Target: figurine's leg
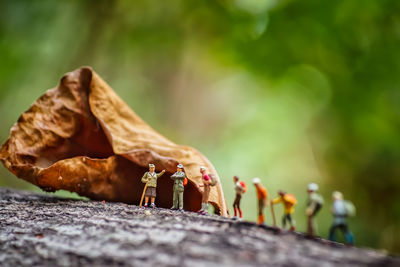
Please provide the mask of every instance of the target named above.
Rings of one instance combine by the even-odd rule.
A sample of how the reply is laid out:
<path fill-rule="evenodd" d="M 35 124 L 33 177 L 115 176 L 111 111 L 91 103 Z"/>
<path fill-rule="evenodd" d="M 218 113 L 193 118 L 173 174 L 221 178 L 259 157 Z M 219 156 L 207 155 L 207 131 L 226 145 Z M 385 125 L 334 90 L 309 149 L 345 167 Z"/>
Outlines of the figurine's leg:
<path fill-rule="evenodd" d="M 338 226 L 336 225 L 332 225 L 329 232 L 329 240 L 332 241 L 336 241 L 335 233 L 336 229 Z"/>
<path fill-rule="evenodd" d="M 151 206 L 153 208 L 155 207 L 155 203 L 153 202 L 155 202 L 156 194 L 156 187 L 151 187 L 150 190 L 149 194 L 150 192 Z"/>
<path fill-rule="evenodd" d="M 209 185 L 204 188 L 204 207 L 203 214 L 208 214 L 208 205 L 209 197 L 211 186 L 210 187 Z"/>
<path fill-rule="evenodd" d="M 175 191 L 175 205 L 174 203 L 175 209 L 177 209 L 179 208 L 179 192 L 177 188 Z"/>
<path fill-rule="evenodd" d="M 171 208 L 176 209 L 177 209 L 177 205 L 178 207 L 177 202 L 178 200 L 177 195 L 177 191 L 175 188 L 173 191 L 173 207 Z"/>
<path fill-rule="evenodd" d="M 290 219 L 291 226 L 296 227 L 296 223 L 295 219 L 293 219 L 291 214 L 289 215 Z"/>
<path fill-rule="evenodd" d="M 148 196 L 145 196 L 145 206 L 147 206 L 149 198 Z"/>
<path fill-rule="evenodd" d="M 312 226 L 313 234 L 314 236 L 318 236 L 319 232 L 318 230 L 318 226 L 315 218 L 317 216 L 313 215 L 312 216 Z"/>
<path fill-rule="evenodd" d="M 354 241 L 354 237 L 352 233 L 349 229 L 347 225 L 348 224 L 344 224 L 343 226 L 342 224 L 341 230 L 342 230 L 346 240 L 347 244 L 352 245 L 353 245 Z"/>
<path fill-rule="evenodd" d="M 263 200 L 259 200 L 258 211 L 258 224 L 260 225 L 264 223 L 264 216 L 263 214 L 264 204 Z"/>
<path fill-rule="evenodd" d="M 209 197 L 210 186 L 205 185 L 204 188 L 204 190 L 202 196 L 202 207 L 200 211 L 198 212 L 202 213 L 206 213 L 207 211 L 208 195 Z"/>
<path fill-rule="evenodd" d="M 242 218 L 242 210 L 240 208 L 241 197 L 239 194 L 238 197 L 237 208 L 239 212 L 239 217 Z"/>
<path fill-rule="evenodd" d="M 312 221 L 311 216 L 307 216 L 307 233 L 309 236 L 313 236 L 311 223 L 312 223 L 311 221 L 311 219 Z"/>
<path fill-rule="evenodd" d="M 208 202 L 206 203 L 204 203 L 204 209 L 203 214 L 208 214 Z"/>
<path fill-rule="evenodd" d="M 258 224 L 260 225 L 264 224 L 264 215 L 262 214 L 260 214 L 258 218 Z"/>
<path fill-rule="evenodd" d="M 204 207 L 203 214 L 207 214 L 208 212 L 208 204 L 209 196 L 211 187 L 212 186 L 208 185 L 204 187 L 203 198 L 204 198 L 203 203 L 204 201 Z"/>
<path fill-rule="evenodd" d="M 289 222 L 291 226 L 290 229 L 290 231 L 294 231 L 295 229 L 295 222 L 292 218 L 291 214 L 287 214 L 287 219 Z"/>
<path fill-rule="evenodd" d="M 286 227 L 286 214 L 284 214 L 282 218 L 282 228 L 285 229 Z"/>
<path fill-rule="evenodd" d="M 183 210 L 183 192 L 179 192 L 178 195 L 179 193 L 179 209 L 182 210 Z"/>
<path fill-rule="evenodd" d="M 199 213 L 203 213 L 205 208 L 204 209 L 205 204 L 204 199 L 205 192 L 202 193 L 201 211 L 200 209 Z"/>
<path fill-rule="evenodd" d="M 201 209 L 197 212 L 201 213 L 204 212 L 205 208 L 205 204 L 203 201 L 201 204 Z"/>
<path fill-rule="evenodd" d="M 354 236 L 352 232 L 348 230 L 345 235 L 347 242 L 347 244 L 352 245 L 354 244 Z"/>
<path fill-rule="evenodd" d="M 237 202 L 238 197 L 237 194 L 235 200 L 233 204 L 234 214 L 234 218 L 238 217 L 237 216 L 238 211 L 238 207 Z"/>
<path fill-rule="evenodd" d="M 313 217 L 312 215 L 307 217 L 307 234 L 310 236 L 314 237 L 316 233 L 316 231 L 314 223 L 314 217 L 313 219 L 314 215 Z"/>

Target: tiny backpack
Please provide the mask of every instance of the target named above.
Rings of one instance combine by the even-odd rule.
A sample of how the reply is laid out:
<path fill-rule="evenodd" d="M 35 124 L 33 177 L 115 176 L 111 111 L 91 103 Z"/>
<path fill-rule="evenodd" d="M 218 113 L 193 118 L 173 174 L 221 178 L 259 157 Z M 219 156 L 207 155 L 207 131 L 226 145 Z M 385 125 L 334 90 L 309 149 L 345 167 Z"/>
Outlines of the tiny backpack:
<path fill-rule="evenodd" d="M 211 186 L 215 186 L 217 184 L 217 180 L 215 175 L 213 174 L 209 174 L 209 175 L 211 179 Z"/>
<path fill-rule="evenodd" d="M 243 189 L 243 193 L 246 193 L 247 189 L 247 187 L 244 181 L 241 181 L 239 182 Z"/>
<path fill-rule="evenodd" d="M 297 203 L 297 201 L 295 197 L 293 196 L 295 195 L 289 194 L 285 194 L 284 196 L 284 200 L 292 204 L 292 205 L 296 205 Z"/>
<path fill-rule="evenodd" d="M 351 217 L 355 216 L 356 212 L 356 209 L 352 202 L 348 201 L 345 200 L 344 203 L 346 214 L 347 216 Z"/>

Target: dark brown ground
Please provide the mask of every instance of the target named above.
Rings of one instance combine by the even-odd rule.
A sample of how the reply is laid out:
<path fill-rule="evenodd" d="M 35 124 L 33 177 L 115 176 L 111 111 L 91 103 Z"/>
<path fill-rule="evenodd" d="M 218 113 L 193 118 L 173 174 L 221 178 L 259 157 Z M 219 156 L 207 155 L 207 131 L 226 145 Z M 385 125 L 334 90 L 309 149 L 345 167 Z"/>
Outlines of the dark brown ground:
<path fill-rule="evenodd" d="M 216 216 L 202 216 L 187 212 L 183 213 L 162 209 L 151 210 L 151 215 L 145 216 L 143 208 L 119 203 L 105 203 L 90 201 L 80 201 L 0 188 L 0 266 L 7 266 L 136 266 L 310 266 L 400 266 L 400 259 L 387 256 L 376 251 L 368 249 L 351 248 L 336 244 L 329 244 L 321 240 L 308 240 L 300 234 L 278 234 L 271 228 L 259 227 L 253 223 L 233 221 L 229 219 Z"/>

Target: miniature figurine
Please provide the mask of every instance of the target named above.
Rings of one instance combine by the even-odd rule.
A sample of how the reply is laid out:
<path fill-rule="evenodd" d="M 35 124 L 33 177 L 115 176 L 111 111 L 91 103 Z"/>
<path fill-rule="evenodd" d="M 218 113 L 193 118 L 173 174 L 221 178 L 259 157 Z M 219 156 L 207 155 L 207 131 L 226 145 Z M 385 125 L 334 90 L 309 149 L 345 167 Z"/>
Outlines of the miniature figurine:
<path fill-rule="evenodd" d="M 238 219 L 238 212 L 239 214 L 239 218 L 242 219 L 242 211 L 240 207 L 240 204 L 242 196 L 247 190 L 246 184 L 242 181 L 239 181 L 239 177 L 238 176 L 234 176 L 233 179 L 235 186 L 236 196 L 233 205 L 234 211 L 234 215 L 233 219 Z"/>
<path fill-rule="evenodd" d="M 310 183 L 307 187 L 307 191 L 309 196 L 308 198 L 306 211 L 307 219 L 307 232 L 308 236 L 313 237 L 315 237 L 317 233 L 317 227 L 314 219 L 316 215 L 322 207 L 324 201 L 321 195 L 315 192 L 318 191 L 318 185 L 314 183 Z"/>
<path fill-rule="evenodd" d="M 345 237 L 346 241 L 348 245 L 354 245 L 354 237 L 351 231 L 349 230 L 347 222 L 347 217 L 355 215 L 355 209 L 354 205 L 350 202 L 344 200 L 341 192 L 335 191 L 332 194 L 333 202 L 332 211 L 334 218 L 333 224 L 330 229 L 329 240 L 336 241 L 335 233 L 336 229 L 340 229 L 343 233 Z"/>
<path fill-rule="evenodd" d="M 201 168 L 200 166 L 200 173 L 202 174 L 202 178 L 203 184 L 199 185 L 199 187 L 204 187 L 203 193 L 202 196 L 202 206 L 200 210 L 198 212 L 203 215 L 208 214 L 208 201 L 211 187 L 216 185 L 217 181 L 214 175 L 206 173 L 206 169 L 203 165 Z"/>
<path fill-rule="evenodd" d="M 165 172 L 165 170 L 162 170 L 162 172 L 158 173 L 155 172 L 155 165 L 153 164 L 149 164 L 149 171 L 144 174 L 141 180 L 142 182 L 146 184 L 144 189 L 145 193 L 145 202 L 144 207 L 148 207 L 148 202 L 149 198 L 151 199 L 151 203 L 150 207 L 155 208 L 156 189 L 157 185 L 157 179 L 162 176 Z M 142 201 L 142 199 L 140 204 L 141 206 Z"/>
<path fill-rule="evenodd" d="M 173 205 L 171 209 L 175 210 L 179 208 L 179 211 L 183 211 L 183 199 L 184 185 L 184 181 L 186 177 L 186 173 L 183 171 L 183 167 L 184 168 L 182 164 L 178 164 L 177 167 L 177 172 L 172 175 L 170 178 L 174 180 L 173 193 Z"/>
<path fill-rule="evenodd" d="M 258 224 L 261 225 L 265 225 L 264 220 L 264 215 L 263 213 L 264 207 L 268 206 L 268 193 L 265 187 L 262 186 L 260 178 L 254 178 L 253 180 L 253 184 L 255 185 L 257 193 L 258 203 Z"/>
<path fill-rule="evenodd" d="M 208 214 L 208 203 L 209 195 L 212 183 L 211 177 L 206 172 L 206 168 L 202 166 L 201 168 L 200 166 L 200 173 L 202 174 L 202 178 L 203 184 L 198 186 L 200 187 L 204 187 L 204 190 L 202 196 L 202 204 L 201 209 L 197 212 L 204 215 L 207 214 Z"/>
<path fill-rule="evenodd" d="M 282 203 L 284 206 L 284 214 L 282 220 L 282 228 L 285 229 L 286 225 L 286 221 L 290 221 L 289 222 L 291 226 L 289 231 L 294 231 L 295 229 L 295 222 L 292 218 L 292 214 L 294 213 L 294 207 L 297 203 L 297 201 L 295 197 L 291 194 L 289 194 L 281 190 L 278 192 L 279 196 L 280 197 L 274 198 L 276 199 L 271 200 L 271 205 L 276 205 L 274 204 Z"/>

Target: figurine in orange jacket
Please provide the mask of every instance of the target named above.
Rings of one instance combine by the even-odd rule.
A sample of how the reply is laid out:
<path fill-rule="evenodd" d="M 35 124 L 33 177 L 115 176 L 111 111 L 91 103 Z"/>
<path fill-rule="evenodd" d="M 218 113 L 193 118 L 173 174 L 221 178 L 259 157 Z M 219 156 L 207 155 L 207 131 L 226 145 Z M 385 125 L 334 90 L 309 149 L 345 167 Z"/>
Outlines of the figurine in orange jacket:
<path fill-rule="evenodd" d="M 260 178 L 254 178 L 253 180 L 253 184 L 255 185 L 257 193 L 258 203 L 258 224 L 261 225 L 265 225 L 264 221 L 265 221 L 263 212 L 264 208 L 264 207 L 268 206 L 268 193 L 265 187 L 262 186 Z"/>

